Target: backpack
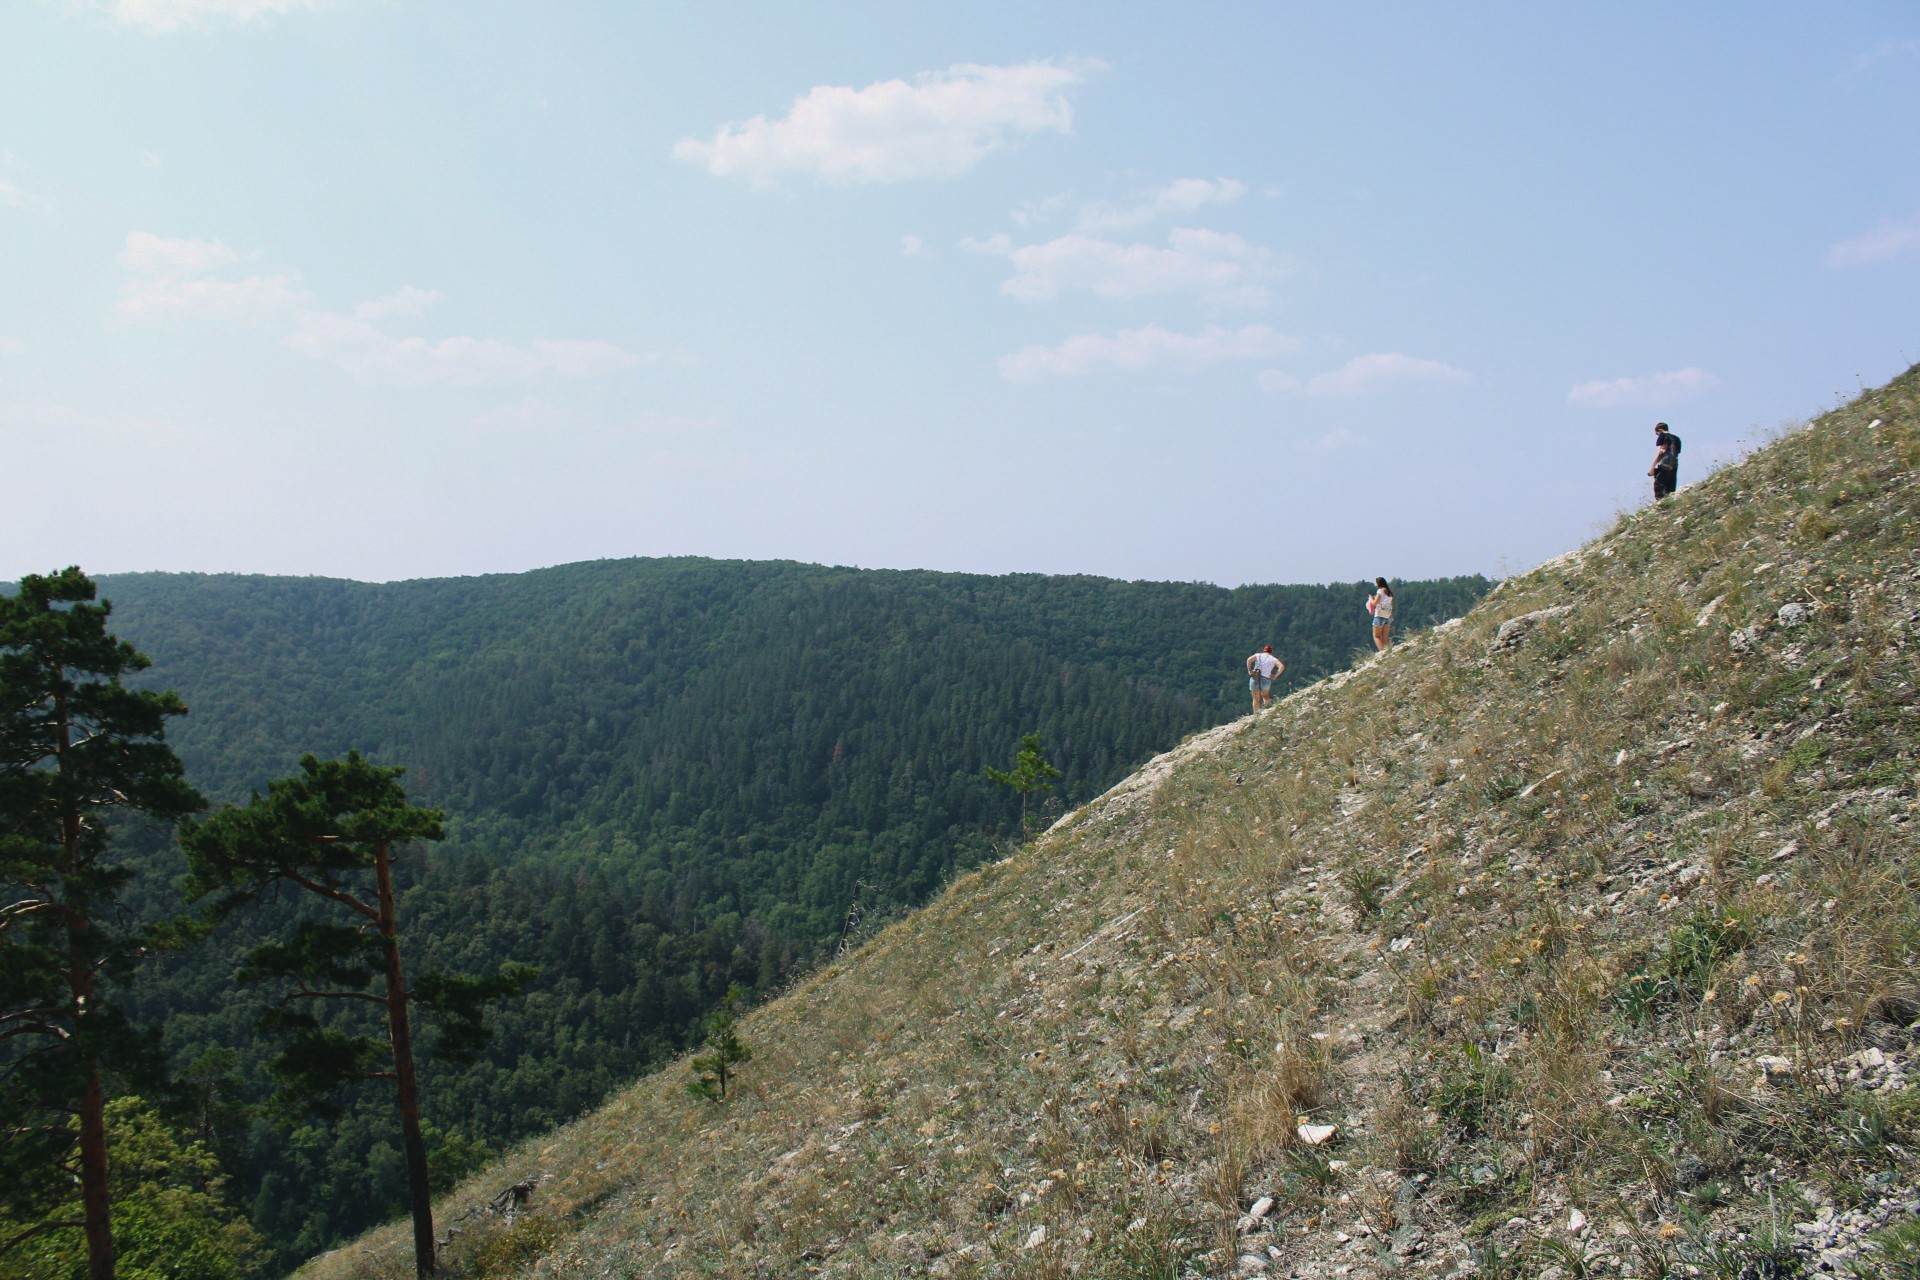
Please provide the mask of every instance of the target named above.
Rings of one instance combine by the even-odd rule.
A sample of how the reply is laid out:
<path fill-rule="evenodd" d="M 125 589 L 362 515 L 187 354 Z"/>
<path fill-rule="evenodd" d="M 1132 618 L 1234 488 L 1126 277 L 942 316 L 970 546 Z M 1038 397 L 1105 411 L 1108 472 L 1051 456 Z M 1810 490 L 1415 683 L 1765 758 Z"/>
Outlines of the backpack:
<path fill-rule="evenodd" d="M 1656 469 L 1677 470 L 1677 465 L 1682 449 L 1682 440 L 1678 435 L 1669 431 L 1664 446 L 1665 450 L 1661 462 L 1657 464 Z"/>

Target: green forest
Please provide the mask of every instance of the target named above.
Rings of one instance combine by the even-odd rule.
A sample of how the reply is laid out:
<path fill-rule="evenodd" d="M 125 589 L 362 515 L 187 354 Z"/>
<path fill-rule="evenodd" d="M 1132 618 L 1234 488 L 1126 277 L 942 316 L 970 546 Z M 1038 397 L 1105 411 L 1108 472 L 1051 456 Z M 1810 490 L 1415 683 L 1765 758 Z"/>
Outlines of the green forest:
<path fill-rule="evenodd" d="M 540 971 L 524 994 L 494 1006 L 491 1039 L 470 1062 L 425 1061 L 423 1103 L 435 1182 L 445 1186 L 509 1143 L 571 1118 L 688 1041 L 732 986 L 760 996 L 934 892 L 949 877 L 1020 838 L 1021 797 L 988 778 L 1035 732 L 1060 779 L 1036 804 L 1035 822 L 1088 799 L 1182 736 L 1247 710 L 1244 656 L 1266 642 L 1288 663 L 1281 689 L 1315 680 L 1369 650 L 1364 583 L 1236 588 L 1035 575 L 990 576 L 685 559 L 598 561 L 521 574 L 377 584 L 310 578 L 149 574 L 100 577 L 114 632 L 153 661 L 129 683 L 178 693 L 188 710 L 165 730 L 190 782 L 215 805 L 243 801 L 311 753 L 402 766 L 409 801 L 444 811 L 446 839 L 399 859 L 397 891 L 409 966 L 481 973 L 512 960 Z M 310 914 L 312 903 L 270 893 L 231 915 L 200 944 L 146 959 L 115 988 L 135 1023 L 159 1029 L 168 1082 L 116 1081 L 124 1142 L 218 1170 L 182 1189 L 155 1174 L 150 1194 L 185 1195 L 226 1237 L 240 1274 L 274 1274 L 403 1209 L 407 1186 L 388 1093 L 370 1085 L 345 1095 L 330 1116 L 270 1107 L 258 997 L 233 982 L 243 951 Z M 165 823 L 131 823 L 116 833 L 115 855 L 136 871 L 123 899 L 147 921 L 178 915 L 183 864 Z M 1478 576 L 1397 586 L 1399 625 L 1413 628 L 1462 613 L 1492 584 Z M 71 1276 L 55 1243 L 0 1258 L 0 1276 Z"/>

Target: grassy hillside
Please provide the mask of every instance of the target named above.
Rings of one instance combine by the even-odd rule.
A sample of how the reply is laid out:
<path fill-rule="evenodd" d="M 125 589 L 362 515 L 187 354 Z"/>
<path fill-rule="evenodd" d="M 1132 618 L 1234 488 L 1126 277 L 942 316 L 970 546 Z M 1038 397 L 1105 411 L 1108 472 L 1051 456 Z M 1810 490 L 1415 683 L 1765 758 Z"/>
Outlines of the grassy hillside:
<path fill-rule="evenodd" d="M 414 798 L 449 810 L 450 841 L 402 869 L 402 907 L 410 965 L 486 973 L 508 958 L 541 968 L 532 993 L 497 1010 L 494 1038 L 475 1064 L 428 1063 L 426 1098 L 442 1178 L 453 1178 L 502 1146 L 575 1117 L 685 1044 L 685 1032 L 732 985 L 770 991 L 841 944 L 851 916 L 870 923 L 924 901 L 956 867 L 981 862 L 1015 827 L 1019 805 L 981 772 L 1036 728 L 1064 774 L 1055 804 L 1088 798 L 1188 731 L 1233 716 L 1246 696 L 1239 661 L 1256 642 L 1273 639 L 1303 681 L 1344 663 L 1365 637 L 1362 585 L 1241 588 L 1029 575 L 998 577 L 681 559 L 594 562 L 517 575 L 386 584 L 247 576 L 135 575 L 102 580 L 118 631 L 154 657 L 151 682 L 180 691 L 193 711 L 171 734 L 197 785 L 222 800 L 291 771 L 303 751 L 335 756 L 352 747 L 405 767 Z M 210 1134 L 260 1231 L 286 1266 L 386 1218 L 405 1202 L 403 1169 L 383 1091 L 360 1090 L 341 1118 L 287 1132 L 248 1109 L 268 1094 L 254 993 L 236 999 L 232 979 L 241 951 L 300 907 L 283 900 L 237 920 L 208 945 L 148 966 L 131 997 L 137 1016 L 164 1029 L 176 1065 L 223 1104 Z M 1402 585 L 1402 613 L 1414 622 L 1458 614 L 1489 585 L 1469 578 Z M 138 903 L 152 915 L 165 911 L 179 856 L 159 843 L 145 853 Z"/>
<path fill-rule="evenodd" d="M 1292 696 L 1273 712 L 1203 733 L 745 1020 L 756 1055 L 734 1100 L 715 1108 L 685 1095 L 683 1067 L 646 1079 L 590 1117 L 529 1143 L 442 1201 L 451 1274 L 470 1277 L 1403 1275 L 1451 1273 L 1472 1260 L 1481 1274 L 1781 1276 L 1815 1266 L 1914 1266 L 1915 1030 L 1920 909 L 1915 813 L 1920 371 L 1913 371 L 1497 591 L 1463 621 Z M 305 1268 L 309 1280 L 402 1276 L 409 1266 L 401 1232 L 386 1229 Z M 478 1211 L 486 1196 L 523 1177 L 537 1186 L 531 1211 L 508 1220 Z M 1333 1127 L 1320 1145 L 1302 1140 L 1302 1123 Z"/>

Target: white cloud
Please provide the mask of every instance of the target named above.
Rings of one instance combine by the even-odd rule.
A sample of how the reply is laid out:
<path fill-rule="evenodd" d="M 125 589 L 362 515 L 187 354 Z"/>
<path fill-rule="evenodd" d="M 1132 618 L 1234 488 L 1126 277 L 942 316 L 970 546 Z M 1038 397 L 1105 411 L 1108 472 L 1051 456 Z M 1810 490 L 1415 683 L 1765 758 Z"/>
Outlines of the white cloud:
<path fill-rule="evenodd" d="M 1066 206 L 1071 201 L 1067 194 L 1057 194 L 1037 201 L 1031 200 L 1025 201 L 1009 213 L 1009 217 L 1015 224 L 1023 227 L 1032 225 L 1044 220 Z"/>
<path fill-rule="evenodd" d="M 145 167 L 157 169 L 163 167 L 164 162 L 161 156 L 150 150 L 141 150 L 138 154 L 139 159 Z"/>
<path fill-rule="evenodd" d="M 432 340 L 391 335 L 369 320 L 354 315 L 307 310 L 297 315 L 294 329 L 282 341 L 290 349 L 341 368 L 358 381 L 371 384 L 480 386 L 529 381 L 548 377 L 581 378 L 614 373 L 641 363 L 642 358 L 611 343 L 595 340 L 537 340 L 526 345 L 462 336 Z"/>
<path fill-rule="evenodd" d="M 25 210 L 45 216 L 52 214 L 55 207 L 51 201 L 23 188 L 13 181 L 0 176 L 0 206 Z"/>
<path fill-rule="evenodd" d="M 653 412 L 641 412 L 618 427 L 625 434 L 648 435 L 682 434 L 712 430 L 725 426 L 725 420 L 718 418 L 698 418 Z"/>
<path fill-rule="evenodd" d="M 333 0 L 107 0 L 104 6 L 118 25 L 136 28 L 152 33 L 163 33 L 222 22 L 250 22 L 299 11 L 318 10 Z"/>
<path fill-rule="evenodd" d="M 902 236 L 900 240 L 900 251 L 903 256 L 920 256 L 924 251 L 924 243 L 918 235 L 907 234 Z"/>
<path fill-rule="evenodd" d="M 1013 382 L 1031 382 L 1045 376 L 1076 376 L 1105 371 L 1137 371 L 1162 365 L 1192 366 L 1244 359 L 1266 359 L 1298 347 L 1298 341 L 1260 324 L 1233 330 L 1211 326 L 1196 334 L 1181 334 L 1152 325 L 1111 335 L 1083 334 L 1051 347 L 1032 344 L 999 360 L 1001 375 Z"/>
<path fill-rule="evenodd" d="M 0 355 L 14 355 L 25 354 L 25 343 L 20 338 L 13 336 L 0 335 Z"/>
<path fill-rule="evenodd" d="M 188 275 L 206 273 L 241 261 L 241 255 L 219 241 L 193 238 L 169 238 L 146 232 L 134 232 L 127 235 L 117 261 L 126 269 L 144 275 Z"/>
<path fill-rule="evenodd" d="M 1578 384 L 1570 389 L 1566 398 L 1568 405 L 1584 408 L 1662 407 L 1717 387 L 1719 380 L 1695 366 L 1641 377 L 1623 377 L 1611 380 L 1594 380 Z"/>
<path fill-rule="evenodd" d="M 1010 66 L 960 64 L 914 78 L 880 81 L 862 88 L 821 85 L 795 100 L 784 117 L 773 121 L 764 116 L 720 127 L 711 141 L 685 138 L 672 149 L 675 158 L 702 166 L 712 176 L 738 178 L 763 186 L 793 174 L 840 182 L 877 183 L 956 176 L 1016 136 L 1046 131 L 1071 132 L 1072 112 L 1067 93 L 1101 65 L 1093 62 L 1041 60 Z"/>
<path fill-rule="evenodd" d="M 1298 452 L 1310 454 L 1326 455 L 1346 450 L 1364 447 L 1370 443 L 1369 438 L 1357 434 L 1345 427 L 1340 427 L 1312 441 L 1303 441 L 1296 447 Z"/>
<path fill-rule="evenodd" d="M 468 425 L 477 430 L 538 433 L 565 430 L 576 438 L 585 432 L 620 437 L 683 435 L 711 430 L 725 425 L 723 420 L 716 418 L 697 418 L 647 411 L 610 423 L 583 419 L 544 399 L 528 396 L 513 404 L 495 407 L 471 418 Z"/>
<path fill-rule="evenodd" d="M 1125 230 L 1144 225 L 1164 216 L 1192 213 L 1208 205 L 1230 203 L 1239 199 L 1249 190 L 1246 183 L 1233 179 L 1184 178 L 1176 180 L 1147 194 L 1143 199 L 1127 207 L 1120 207 L 1104 201 L 1087 204 L 1080 212 L 1079 225 L 1082 230 L 1095 231 Z"/>
<path fill-rule="evenodd" d="M 1902 223 L 1884 222 L 1875 229 L 1830 246 L 1827 261 L 1831 268 L 1845 268 L 1863 266 L 1920 256 L 1920 216 Z"/>
<path fill-rule="evenodd" d="M 1435 360 L 1417 358 L 1398 353 L 1373 353 L 1354 357 L 1338 370 L 1316 375 L 1307 381 L 1304 388 L 1308 395 L 1324 397 L 1355 397 L 1392 386 L 1409 384 L 1433 386 L 1458 385 L 1470 382 L 1472 378 L 1466 372 Z"/>
<path fill-rule="evenodd" d="M 1165 248 L 1142 243 L 1124 244 L 1076 233 L 1033 245 L 1015 246 L 1001 234 L 984 241 L 962 241 L 963 248 L 1008 257 L 1014 271 L 1000 291 L 1024 301 L 1048 301 L 1067 291 L 1084 290 L 1115 300 L 1184 292 L 1207 302 L 1247 306 L 1264 306 L 1270 297 L 1263 282 L 1279 275 L 1272 254 L 1234 234 L 1194 228 L 1174 228 Z"/>
<path fill-rule="evenodd" d="M 387 296 L 358 304 L 352 312 L 355 317 L 367 320 L 376 320 L 396 316 L 418 316 L 442 298 L 437 291 L 422 289 L 409 285 Z"/>
<path fill-rule="evenodd" d="M 114 311 L 122 321 L 139 321 L 166 318 L 202 317 L 244 324 L 263 324 L 273 321 L 306 302 L 309 296 L 299 289 L 293 277 L 286 275 L 256 275 L 233 280 L 210 277 L 160 277 L 140 278 L 124 283 Z"/>
<path fill-rule="evenodd" d="M 1920 54 L 1920 39 L 1908 39 L 1902 40 L 1884 39 L 1872 50 L 1858 56 L 1849 72 L 1839 77 L 1844 80 L 1850 75 L 1856 74 L 1886 59 L 1916 54 Z"/>
<path fill-rule="evenodd" d="M 26 211 L 42 216 L 51 216 L 57 207 L 52 200 L 23 185 L 12 175 L 17 173 L 18 165 L 17 157 L 10 150 L 0 149 L 0 208 L 10 208 Z"/>
<path fill-rule="evenodd" d="M 271 321 L 306 303 L 307 297 L 290 274 L 254 275 L 232 280 L 214 273 L 240 262 L 244 256 L 217 240 L 164 237 L 142 231 L 128 234 L 117 259 L 134 277 L 124 282 L 114 309 L 120 320 L 133 321 L 201 316 L 236 323 L 257 324 Z"/>
<path fill-rule="evenodd" d="M 431 339 L 390 333 L 384 322 L 421 316 L 441 295 L 410 285 L 342 312 L 320 309 L 289 273 L 235 278 L 220 273 L 249 257 L 215 240 L 163 237 L 138 231 L 127 237 L 119 259 L 133 276 L 124 283 L 114 311 L 124 321 L 198 317 L 277 327 L 287 348 L 337 366 L 361 382 L 409 385 L 483 386 L 555 378 L 598 377 L 653 360 L 604 341 L 540 339 L 526 344 L 464 336 Z"/>
<path fill-rule="evenodd" d="M 0 402 L 0 433 L 13 433 L 24 440 L 40 443 L 54 439 L 109 445 L 118 448 L 139 444 L 176 445 L 209 438 L 209 431 L 202 425 L 185 425 L 135 414 L 88 412 L 63 403 L 45 400 Z"/>
<path fill-rule="evenodd" d="M 476 430 L 537 432 L 558 430 L 570 425 L 570 418 L 561 408 L 546 400 L 529 396 L 515 403 L 495 406 L 476 415 L 469 420 L 468 425 Z"/>

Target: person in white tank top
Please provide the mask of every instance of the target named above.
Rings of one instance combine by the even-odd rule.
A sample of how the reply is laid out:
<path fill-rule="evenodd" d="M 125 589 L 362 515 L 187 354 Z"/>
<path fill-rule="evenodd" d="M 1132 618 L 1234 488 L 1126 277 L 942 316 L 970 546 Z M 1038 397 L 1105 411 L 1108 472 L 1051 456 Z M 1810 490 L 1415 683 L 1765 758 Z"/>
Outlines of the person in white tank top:
<path fill-rule="evenodd" d="M 1250 655 L 1245 664 L 1248 673 L 1254 711 L 1258 712 L 1271 704 L 1271 685 L 1274 678 L 1284 671 L 1284 663 L 1273 654 L 1272 645 L 1266 645 L 1260 651 Z"/>
<path fill-rule="evenodd" d="M 1367 600 L 1367 608 L 1373 619 L 1373 637 L 1377 650 L 1383 651 L 1390 646 L 1394 605 L 1393 593 L 1384 577 L 1375 577 L 1376 590 Z"/>

